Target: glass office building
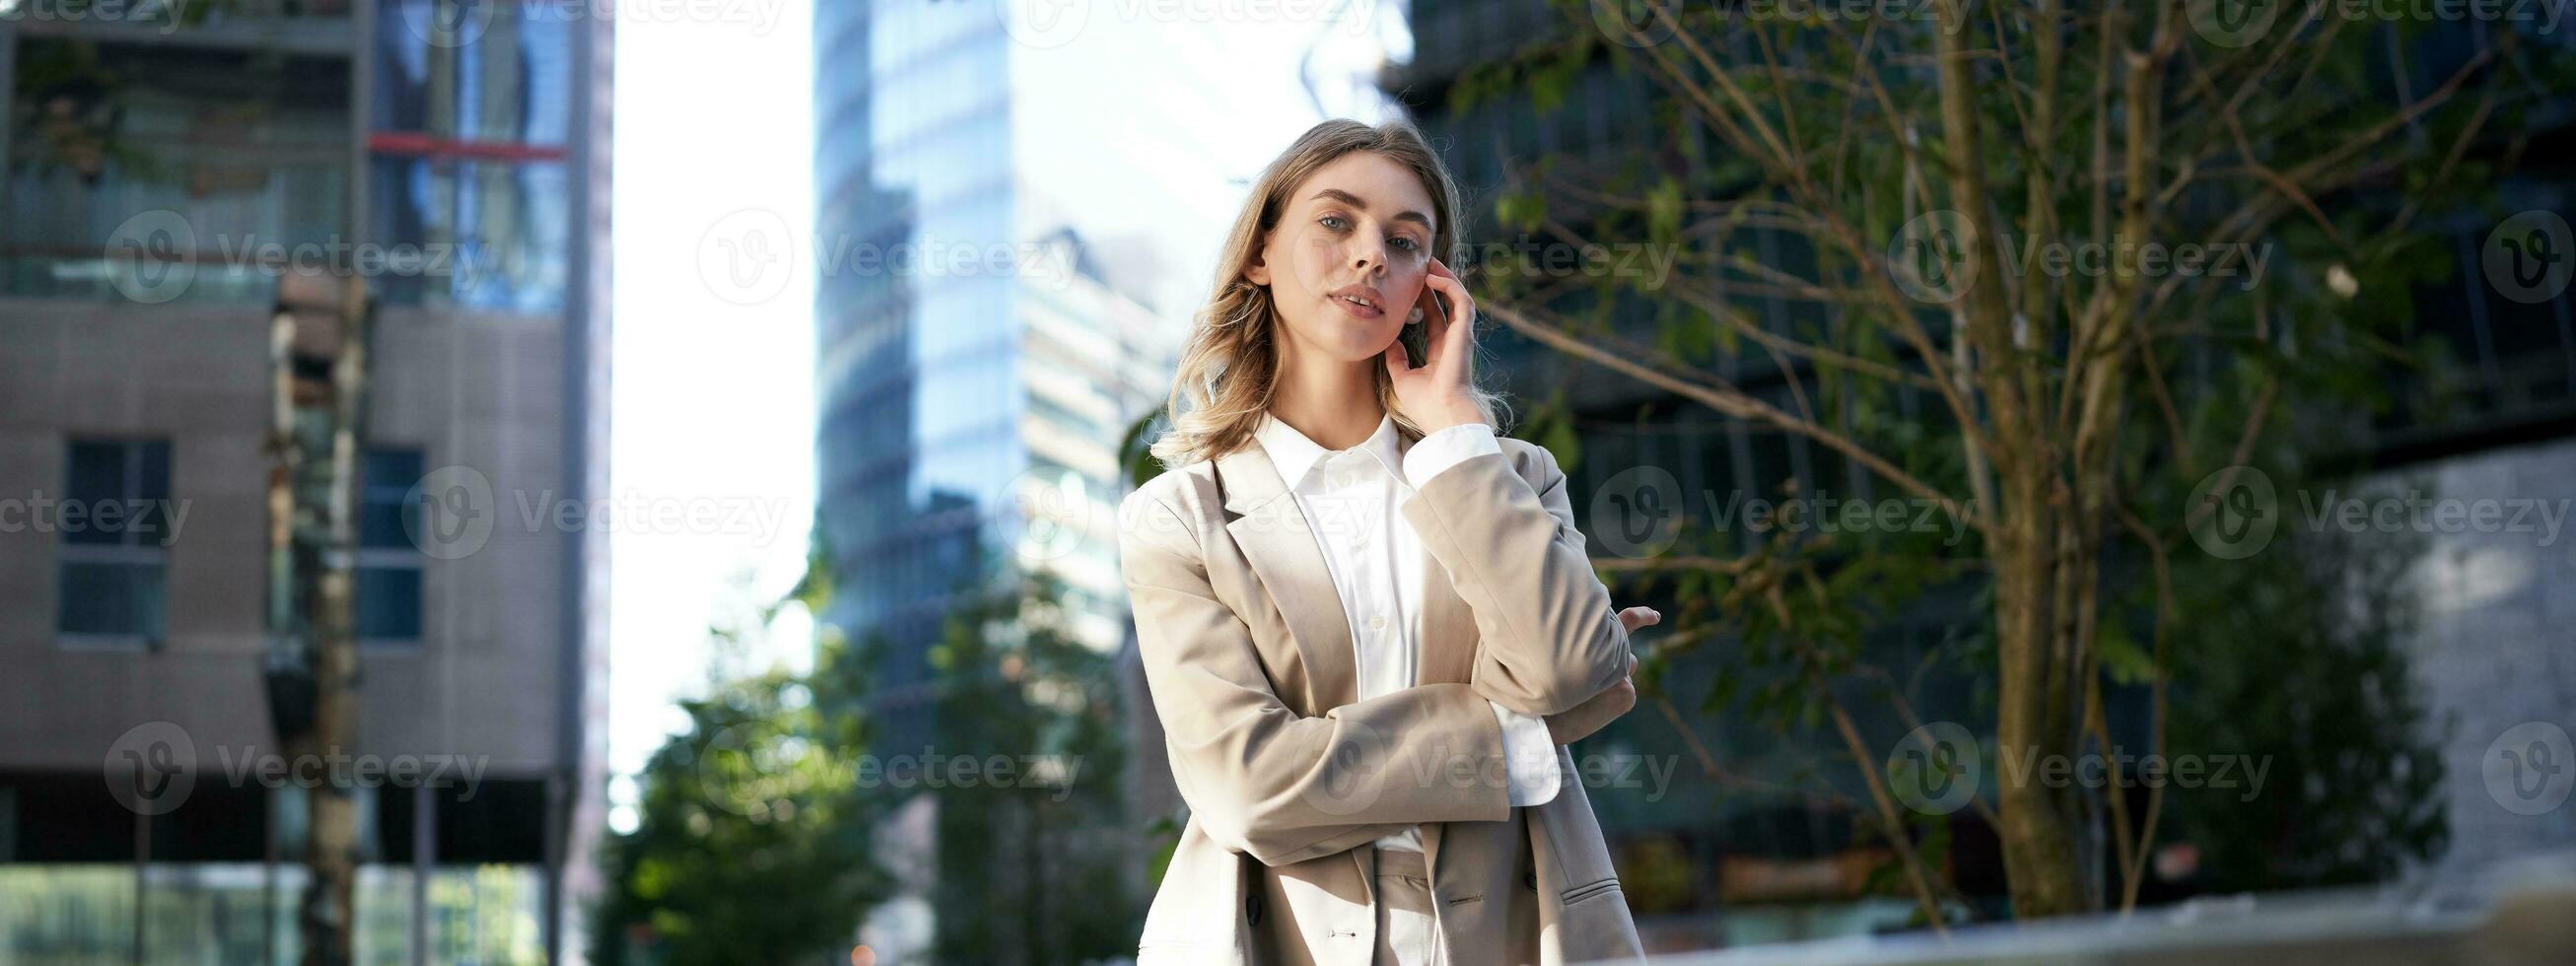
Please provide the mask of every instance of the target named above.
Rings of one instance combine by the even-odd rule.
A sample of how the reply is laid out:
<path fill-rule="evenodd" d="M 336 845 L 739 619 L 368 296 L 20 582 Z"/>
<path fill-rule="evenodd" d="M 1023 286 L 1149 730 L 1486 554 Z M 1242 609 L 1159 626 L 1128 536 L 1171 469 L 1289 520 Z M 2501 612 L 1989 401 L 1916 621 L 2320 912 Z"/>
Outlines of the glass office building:
<path fill-rule="evenodd" d="M 0 342 L 0 492 L 99 501 L 169 501 L 194 509 L 185 536 L 96 530 L 0 540 L 0 840 L 0 961 L 296 962 L 308 793 L 302 785 L 248 780 L 224 765 L 284 755 L 297 698 L 275 672 L 297 636 L 272 622 L 271 528 L 269 435 L 280 390 L 270 345 L 292 279 L 266 253 L 312 252 L 342 276 L 362 276 L 370 371 L 355 481 L 358 684 L 353 755 L 486 761 L 475 781 L 356 788 L 356 947 L 363 962 L 566 960 L 591 871 L 590 842 L 603 816 L 606 532 L 501 526 L 475 553 L 440 557 L 405 532 L 401 513 L 415 485 L 447 469 L 472 469 L 499 490 L 588 500 L 606 490 L 608 147 L 612 25 L 573 0 L 488 5 L 461 0 L 284 3 L 0 6 Z M 161 810 L 115 800 L 101 764 L 157 727 L 174 731 L 193 752 L 194 785 Z"/>
<path fill-rule="evenodd" d="M 818 518 L 834 559 L 839 593 L 826 620 L 857 638 L 876 630 L 894 646 L 883 684 L 897 697 L 927 679 L 920 655 L 956 589 L 986 574 L 989 515 L 996 484 L 1024 471 L 1013 277 L 851 268 L 850 260 L 822 264 L 817 283 Z M 929 255 L 933 245 L 979 246 L 1012 238 L 1007 96 L 999 86 L 1008 40 L 978 5 L 826 4 L 817 6 L 815 84 L 818 263 L 840 248 Z M 927 739 L 925 712 L 898 705 L 877 716 L 892 747 L 912 747 Z"/>

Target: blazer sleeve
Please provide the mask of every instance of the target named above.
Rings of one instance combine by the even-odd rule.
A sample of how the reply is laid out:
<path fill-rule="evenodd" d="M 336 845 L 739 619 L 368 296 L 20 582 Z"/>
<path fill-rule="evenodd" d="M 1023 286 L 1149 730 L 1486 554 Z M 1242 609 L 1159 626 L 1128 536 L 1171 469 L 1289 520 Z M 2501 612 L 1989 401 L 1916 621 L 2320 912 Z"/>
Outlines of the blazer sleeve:
<path fill-rule="evenodd" d="M 1151 700 L 1162 723 L 1177 788 L 1211 839 L 1270 865 L 1282 865 L 1342 851 L 1425 822 L 1506 820 L 1510 810 L 1502 730 L 1490 703 L 1469 685 L 1450 683 L 1419 686 L 1334 708 L 1321 717 L 1300 716 L 1274 694 L 1245 622 L 1213 593 L 1197 538 L 1165 502 L 1139 489 L 1121 503 L 1120 558 Z"/>
<path fill-rule="evenodd" d="M 1564 475 L 1550 451 L 1536 447 L 1542 472 L 1535 488 L 1513 465 L 1510 453 L 1484 453 L 1463 460 L 1420 483 L 1400 509 L 1470 607 L 1480 638 L 1472 673 L 1473 687 L 1494 702 L 1521 713 L 1544 716 L 1568 711 L 1619 682 L 1626 675 L 1630 638 L 1589 558 L 1585 538 L 1575 523 Z"/>

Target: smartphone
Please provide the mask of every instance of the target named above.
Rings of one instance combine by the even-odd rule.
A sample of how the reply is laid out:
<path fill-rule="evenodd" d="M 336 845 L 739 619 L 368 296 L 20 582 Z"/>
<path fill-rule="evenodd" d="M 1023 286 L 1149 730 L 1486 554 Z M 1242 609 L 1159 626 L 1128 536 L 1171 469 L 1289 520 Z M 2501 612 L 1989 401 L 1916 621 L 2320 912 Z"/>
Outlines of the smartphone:
<path fill-rule="evenodd" d="M 1423 292 L 1423 307 L 1426 313 L 1425 321 L 1418 324 L 1406 324 L 1400 330 L 1399 341 L 1404 347 L 1407 358 L 1408 368 L 1420 368 L 1427 361 L 1430 328 L 1434 318 L 1448 318 L 1448 309 L 1445 296 L 1426 286 Z"/>

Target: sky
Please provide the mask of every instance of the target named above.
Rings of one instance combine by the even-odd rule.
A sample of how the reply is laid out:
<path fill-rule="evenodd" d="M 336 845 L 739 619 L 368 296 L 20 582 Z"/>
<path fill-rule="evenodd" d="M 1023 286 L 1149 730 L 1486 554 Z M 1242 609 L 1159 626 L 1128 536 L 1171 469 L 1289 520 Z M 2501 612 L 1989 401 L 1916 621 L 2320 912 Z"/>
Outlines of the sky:
<path fill-rule="evenodd" d="M 793 234 L 811 234 L 810 10 L 802 3 L 745 4 L 761 15 L 734 21 L 651 20 L 633 14 L 656 5 L 626 5 L 617 29 L 614 113 L 611 495 L 699 512 L 702 525 L 658 526 L 639 515 L 611 532 L 610 771 L 630 776 L 685 719 L 673 699 L 696 693 L 708 676 L 710 623 L 756 600 L 780 596 L 801 576 L 814 491 L 811 295 L 793 285 L 773 297 L 739 305 L 702 281 L 699 250 L 711 227 L 743 210 L 784 219 Z M 791 620 L 774 629 L 771 644 L 792 655 L 810 641 L 810 625 Z M 617 808 L 631 792 L 612 787 L 612 826 L 631 828 L 631 815 Z"/>
<path fill-rule="evenodd" d="M 752 223 L 791 239 L 812 239 L 812 9 L 806 0 L 754 0 L 739 5 L 620 4 L 615 51 L 611 495 L 632 509 L 611 534 L 610 773 L 630 777 L 686 718 L 674 702 L 703 691 L 711 664 L 710 629 L 784 593 L 802 574 L 815 494 L 812 279 L 792 272 L 751 289 L 722 283 L 728 237 Z M 1353 64 L 1374 63 L 1378 43 L 1409 47 L 1390 33 L 1314 22 L 1251 22 L 1202 16 L 1221 7 L 1181 5 L 1169 20 L 1094 15 L 1069 42 L 1015 46 L 1015 96 L 1032 179 L 1021 187 L 1091 237 L 1147 236 L 1169 256 L 1171 273 L 1152 296 L 1203 298 L 1209 262 L 1249 178 L 1297 134 L 1327 113 L 1374 118 L 1374 104 L 1338 97 L 1328 75 L 1320 105 L 1297 79 L 1314 38 L 1327 38 L 1317 62 L 1346 89 Z M 762 634 L 748 660 L 800 668 L 811 653 L 812 621 L 794 608 Z M 632 828 L 633 786 L 621 779 L 611 788 L 611 828 Z M 1391 24 L 1396 12 L 1360 3 L 1346 8 Z M 1149 8 L 1099 2 L 1093 11 Z"/>

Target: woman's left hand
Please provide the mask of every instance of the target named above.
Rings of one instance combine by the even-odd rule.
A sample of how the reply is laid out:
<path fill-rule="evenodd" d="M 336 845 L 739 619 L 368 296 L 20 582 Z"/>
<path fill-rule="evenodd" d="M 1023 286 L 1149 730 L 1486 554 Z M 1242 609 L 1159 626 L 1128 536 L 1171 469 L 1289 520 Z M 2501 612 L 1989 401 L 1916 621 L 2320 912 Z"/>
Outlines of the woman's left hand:
<path fill-rule="evenodd" d="M 1417 304 L 1425 316 L 1418 324 L 1428 327 L 1426 360 L 1419 368 L 1408 368 L 1402 339 L 1390 344 L 1381 356 L 1402 409 L 1427 433 L 1455 425 L 1485 421 L 1472 392 L 1472 355 L 1475 303 L 1458 277 L 1435 257 L 1428 264 L 1423 290 Z M 1441 313 L 1434 292 L 1448 300 L 1448 313 Z"/>
<path fill-rule="evenodd" d="M 1633 634 L 1639 627 L 1660 623 L 1660 613 L 1652 608 L 1643 606 L 1635 606 L 1618 611 L 1617 618 L 1626 630 Z"/>

